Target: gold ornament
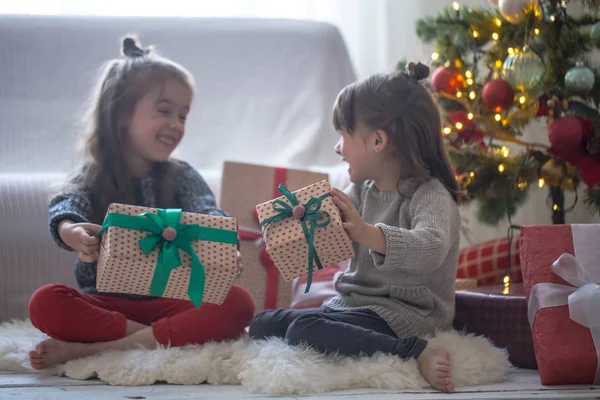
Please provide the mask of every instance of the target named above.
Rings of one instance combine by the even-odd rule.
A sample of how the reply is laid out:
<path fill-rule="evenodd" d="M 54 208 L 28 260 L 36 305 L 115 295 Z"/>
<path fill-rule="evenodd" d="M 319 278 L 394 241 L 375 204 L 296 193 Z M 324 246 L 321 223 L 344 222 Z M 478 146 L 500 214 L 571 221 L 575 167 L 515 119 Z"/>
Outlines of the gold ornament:
<path fill-rule="evenodd" d="M 538 2 L 535 0 L 499 0 L 498 5 L 500 12 L 505 19 L 512 24 L 518 24 L 524 22 L 527 14 L 533 12 L 537 15 L 539 14 L 538 5 L 537 7 Z"/>
<path fill-rule="evenodd" d="M 560 187 L 563 183 L 564 180 L 567 173 L 567 168 L 564 162 L 552 159 L 546 162 L 543 166 L 541 170 L 541 174 L 546 183 L 552 187 Z"/>
<path fill-rule="evenodd" d="M 504 63 L 502 69 L 502 77 L 506 80 L 517 90 L 521 92 L 534 92 L 541 82 L 546 70 L 545 66 L 541 58 L 529 48 L 525 47 L 521 52 L 509 54 Z"/>

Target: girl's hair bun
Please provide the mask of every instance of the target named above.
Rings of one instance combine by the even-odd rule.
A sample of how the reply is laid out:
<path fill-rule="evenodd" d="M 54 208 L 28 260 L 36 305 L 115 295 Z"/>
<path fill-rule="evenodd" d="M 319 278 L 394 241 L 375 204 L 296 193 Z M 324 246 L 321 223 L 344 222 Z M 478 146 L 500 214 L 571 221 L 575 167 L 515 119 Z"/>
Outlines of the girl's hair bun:
<path fill-rule="evenodd" d="M 411 62 L 406 66 L 406 73 L 417 81 L 420 81 L 429 77 L 430 70 L 428 66 L 420 62 L 417 63 Z"/>
<path fill-rule="evenodd" d="M 142 57 L 150 53 L 150 49 L 143 49 L 137 37 L 133 36 L 126 36 L 122 42 L 122 46 L 121 51 L 122 55 L 129 58 L 133 58 Z"/>

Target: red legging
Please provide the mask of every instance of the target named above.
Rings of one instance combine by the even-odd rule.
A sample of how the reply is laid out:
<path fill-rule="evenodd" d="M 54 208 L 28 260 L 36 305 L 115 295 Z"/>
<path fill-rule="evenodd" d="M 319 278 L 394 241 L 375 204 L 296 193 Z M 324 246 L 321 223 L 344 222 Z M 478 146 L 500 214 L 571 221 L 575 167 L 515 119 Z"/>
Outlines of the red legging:
<path fill-rule="evenodd" d="M 190 344 L 200 344 L 211 341 L 225 340 L 242 334 L 252 319 L 254 312 L 254 303 L 248 291 L 241 286 L 233 286 L 223 304 L 219 305 L 204 303 L 198 310 L 190 301 L 164 298 L 154 298 L 146 300 L 136 300 L 104 295 L 87 295 L 65 285 L 51 284 L 42 287 L 33 294 L 29 304 L 30 318 L 34 326 L 51 337 L 63 341 L 88 343 L 117 340 L 126 336 L 126 321 L 130 320 L 152 327 L 155 339 L 162 345 L 179 346 Z"/>

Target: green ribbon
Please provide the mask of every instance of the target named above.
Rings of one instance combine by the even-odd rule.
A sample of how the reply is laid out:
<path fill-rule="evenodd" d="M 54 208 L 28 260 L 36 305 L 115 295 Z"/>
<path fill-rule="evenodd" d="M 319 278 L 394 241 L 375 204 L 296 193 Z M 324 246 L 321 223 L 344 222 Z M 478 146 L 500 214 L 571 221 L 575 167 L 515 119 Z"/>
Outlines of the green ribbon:
<path fill-rule="evenodd" d="M 314 234 L 316 229 L 328 226 L 331 220 L 329 213 L 320 210 L 322 205 L 322 201 L 331 196 L 328 192 L 320 197 L 312 198 L 304 205 L 305 213 L 303 217 L 299 218 L 304 235 L 308 245 L 308 272 L 307 283 L 305 293 L 309 292 L 312 283 L 313 267 L 315 263 L 320 271 L 323 267 L 316 250 L 314 246 Z M 294 207 L 300 205 L 295 194 L 289 191 L 284 184 L 279 184 L 278 189 L 289 201 L 291 205 L 281 200 L 276 200 L 272 203 L 274 211 L 278 214 L 265 220 L 259 224 L 263 227 L 274 222 L 278 222 L 290 217 L 294 217 L 293 212 Z M 311 223 L 308 227 L 307 221 Z"/>
<path fill-rule="evenodd" d="M 102 229 L 95 235 L 99 237 L 111 226 L 147 232 L 151 234 L 139 240 L 138 243 L 145 255 L 159 247 L 158 257 L 150 288 L 150 296 L 162 296 L 166 288 L 172 270 L 181 266 L 179 248 L 191 256 L 191 265 L 190 280 L 188 288 L 188 296 L 194 305 L 199 308 L 202 302 L 205 285 L 205 269 L 195 252 L 192 246 L 191 242 L 195 240 L 202 240 L 230 244 L 238 244 L 237 232 L 233 231 L 204 227 L 197 224 L 183 224 L 179 222 L 182 214 L 182 209 L 157 209 L 157 214 L 148 212 L 135 216 L 126 215 L 115 213 L 110 213 L 106 216 Z M 163 238 L 162 233 L 167 228 L 173 228 L 177 232 L 174 240 L 170 241 Z"/>

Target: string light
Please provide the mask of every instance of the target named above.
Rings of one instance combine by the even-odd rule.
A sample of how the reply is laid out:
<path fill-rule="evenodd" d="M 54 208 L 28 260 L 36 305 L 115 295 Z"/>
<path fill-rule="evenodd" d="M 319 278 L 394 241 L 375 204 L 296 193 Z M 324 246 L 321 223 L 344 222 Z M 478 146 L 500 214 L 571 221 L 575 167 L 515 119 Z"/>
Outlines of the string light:
<path fill-rule="evenodd" d="M 449 127 L 445 127 L 442 132 L 446 135 L 449 135 L 452 131 L 453 130 Z"/>
<path fill-rule="evenodd" d="M 540 34 L 540 30 L 539 28 L 535 28 L 534 33 L 536 34 L 534 35 L 538 35 Z"/>
<path fill-rule="evenodd" d="M 469 120 L 473 120 L 474 119 L 474 115 L 473 113 L 469 113 L 467 116 L 467 117 Z"/>
<path fill-rule="evenodd" d="M 498 27 L 501 27 L 502 26 L 502 22 L 499 18 L 495 18 L 494 21 Z"/>
<path fill-rule="evenodd" d="M 473 90 L 472 92 L 470 92 L 469 97 L 472 101 L 473 100 L 476 98 L 476 94 Z"/>
<path fill-rule="evenodd" d="M 521 104 L 525 104 L 526 100 L 526 97 L 525 96 L 521 96 L 519 99 L 519 103 Z"/>
<path fill-rule="evenodd" d="M 503 117 L 499 114 L 496 114 L 495 116 L 495 120 L 498 122 L 500 122 L 502 118 Z"/>
<path fill-rule="evenodd" d="M 472 32 L 472 36 L 475 38 L 478 38 L 479 36 L 479 32 L 475 30 Z"/>
<path fill-rule="evenodd" d="M 460 9 L 460 4 L 459 6 L 458 2 L 454 1 L 456 2 L 453 2 L 453 8 L 457 11 L 461 10 Z"/>
<path fill-rule="evenodd" d="M 499 172 L 502 172 L 500 173 L 504 172 L 505 168 L 503 164 L 500 164 L 498 167 Z"/>
<path fill-rule="evenodd" d="M 433 54 L 432 52 L 431 59 L 435 61 L 439 59 L 440 56 L 439 53 L 435 52 Z"/>
<path fill-rule="evenodd" d="M 457 92 L 456 95 L 457 98 L 461 98 L 462 96 L 462 92 Z"/>
<path fill-rule="evenodd" d="M 456 68 L 462 68 L 463 64 L 461 60 L 460 59 L 456 59 L 454 63 Z"/>
<path fill-rule="evenodd" d="M 475 173 L 474 172 L 470 172 L 470 174 L 469 174 L 471 178 L 474 178 L 475 177 Z"/>
<path fill-rule="evenodd" d="M 553 14 L 550 18 L 550 19 L 553 23 L 556 19 L 556 18 Z"/>
<path fill-rule="evenodd" d="M 518 188 L 522 190 L 526 188 L 527 187 L 527 183 L 525 182 L 521 182 L 518 184 Z"/>
<path fill-rule="evenodd" d="M 474 84 L 474 83 L 473 79 L 467 79 L 467 84 L 470 86 Z"/>
<path fill-rule="evenodd" d="M 508 157 L 510 153 L 510 149 L 508 147 L 504 146 L 501 149 L 501 153 L 504 158 L 506 158 Z"/>
<path fill-rule="evenodd" d="M 538 184 L 539 188 L 543 188 L 545 184 L 545 182 L 544 178 L 541 178 L 538 180 Z"/>
<path fill-rule="evenodd" d="M 492 34 L 492 38 L 497 41 L 498 39 L 499 41 L 499 34 L 495 32 Z"/>
<path fill-rule="evenodd" d="M 555 211 L 557 211 L 559 208 L 560 207 L 556 204 L 554 204 L 553 209 Z"/>
<path fill-rule="evenodd" d="M 507 50 L 509 54 L 509 55 L 513 55 L 515 52 L 515 50 L 511 47 L 510 46 Z"/>
<path fill-rule="evenodd" d="M 508 286 L 505 286 L 503 290 L 503 294 L 506 295 L 510 294 L 510 290 Z"/>
<path fill-rule="evenodd" d="M 503 64 L 502 60 L 496 60 L 495 65 L 496 68 L 501 68 Z"/>
<path fill-rule="evenodd" d="M 457 122 L 455 125 L 458 130 L 464 129 L 463 128 L 463 124 L 461 122 Z"/>
<path fill-rule="evenodd" d="M 510 282 L 510 277 L 511 276 L 508 275 L 504 276 L 503 281 L 504 285 L 507 286 Z"/>
<path fill-rule="evenodd" d="M 468 69 L 465 73 L 465 76 L 470 79 L 471 78 L 473 77 L 472 72 L 469 70 Z"/>

